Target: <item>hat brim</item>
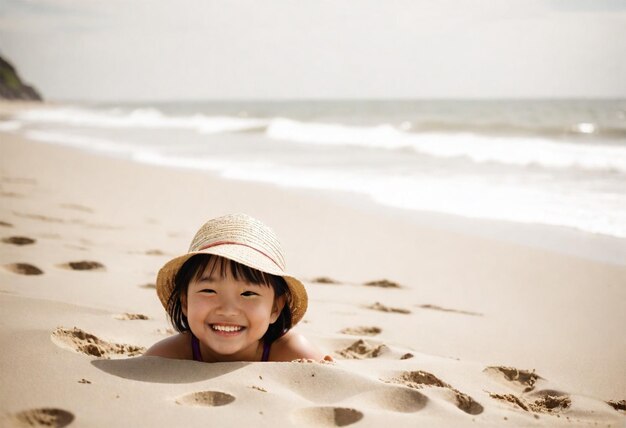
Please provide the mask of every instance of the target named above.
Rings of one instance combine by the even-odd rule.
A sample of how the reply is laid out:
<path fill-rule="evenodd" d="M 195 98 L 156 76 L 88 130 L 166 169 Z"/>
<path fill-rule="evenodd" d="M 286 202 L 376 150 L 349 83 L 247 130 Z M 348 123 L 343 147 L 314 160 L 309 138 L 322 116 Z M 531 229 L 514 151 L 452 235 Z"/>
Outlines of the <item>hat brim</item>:
<path fill-rule="evenodd" d="M 292 319 L 292 326 L 295 326 L 303 317 L 308 307 L 308 296 L 303 283 L 295 277 L 286 273 L 275 264 L 267 257 L 255 250 L 248 247 L 234 244 L 224 244 L 199 251 L 191 252 L 168 261 L 158 272 L 156 288 L 159 299 L 167 312 L 169 298 L 174 288 L 174 281 L 178 272 L 185 262 L 195 255 L 200 254 L 209 254 L 219 256 L 269 274 L 283 277 L 288 285 L 291 295 L 291 299 L 289 303 Z"/>

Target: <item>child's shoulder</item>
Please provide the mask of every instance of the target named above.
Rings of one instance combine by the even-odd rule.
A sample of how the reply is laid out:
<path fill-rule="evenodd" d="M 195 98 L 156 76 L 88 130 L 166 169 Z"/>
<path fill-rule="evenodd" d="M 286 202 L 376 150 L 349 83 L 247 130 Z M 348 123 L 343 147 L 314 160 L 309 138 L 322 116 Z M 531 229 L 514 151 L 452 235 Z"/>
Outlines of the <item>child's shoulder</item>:
<path fill-rule="evenodd" d="M 193 359 L 190 342 L 190 335 L 187 333 L 179 333 L 160 341 L 151 346 L 143 355 L 146 356 L 156 356 L 175 359 Z"/>
<path fill-rule="evenodd" d="M 307 359 L 320 360 L 323 358 L 323 354 L 302 335 L 291 330 L 273 342 L 271 347 L 270 358 L 271 361 L 291 361 L 297 359 Z"/>

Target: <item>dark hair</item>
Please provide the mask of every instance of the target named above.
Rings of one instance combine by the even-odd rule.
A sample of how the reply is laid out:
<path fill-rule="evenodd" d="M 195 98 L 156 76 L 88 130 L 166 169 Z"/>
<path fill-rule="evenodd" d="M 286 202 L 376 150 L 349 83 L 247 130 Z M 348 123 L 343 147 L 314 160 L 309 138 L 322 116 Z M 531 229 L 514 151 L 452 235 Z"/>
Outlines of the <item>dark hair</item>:
<path fill-rule="evenodd" d="M 187 318 L 182 311 L 181 298 L 187 292 L 190 282 L 200 277 L 212 259 L 216 259 L 213 269 L 220 265 L 220 272 L 225 273 L 228 266 L 234 279 L 274 288 L 275 298 L 286 295 L 286 302 L 279 316 L 275 322 L 269 325 L 268 329 L 262 338 L 265 343 L 270 343 L 285 334 L 292 326 L 292 316 L 290 308 L 291 294 L 287 284 L 283 277 L 269 274 L 249 267 L 234 261 L 210 254 L 197 254 L 188 259 L 182 266 L 177 273 L 174 280 L 174 287 L 168 300 L 167 311 L 171 322 L 174 328 L 181 333 L 190 330 Z"/>

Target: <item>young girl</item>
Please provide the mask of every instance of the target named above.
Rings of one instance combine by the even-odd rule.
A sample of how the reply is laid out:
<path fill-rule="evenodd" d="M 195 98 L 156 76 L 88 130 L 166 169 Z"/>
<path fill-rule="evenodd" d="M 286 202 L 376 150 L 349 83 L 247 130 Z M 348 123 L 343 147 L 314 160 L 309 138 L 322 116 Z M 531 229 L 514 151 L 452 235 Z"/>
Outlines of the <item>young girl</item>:
<path fill-rule="evenodd" d="M 296 359 L 322 359 L 323 355 L 302 336 L 290 330 L 301 320 L 307 308 L 307 294 L 304 286 L 299 280 L 285 272 L 285 263 L 280 245 L 273 231 L 258 220 L 244 214 L 233 214 L 209 220 L 197 231 L 187 254 L 172 259 L 163 266 L 157 275 L 157 294 L 178 334 L 154 344 L 144 355 L 209 362 L 244 361 L 290 361 Z"/>

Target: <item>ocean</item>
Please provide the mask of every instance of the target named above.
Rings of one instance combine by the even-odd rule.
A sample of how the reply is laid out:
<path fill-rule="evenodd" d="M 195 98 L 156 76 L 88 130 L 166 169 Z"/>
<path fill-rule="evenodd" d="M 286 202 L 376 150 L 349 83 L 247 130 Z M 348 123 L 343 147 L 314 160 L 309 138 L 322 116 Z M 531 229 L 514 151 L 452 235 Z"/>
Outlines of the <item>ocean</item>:
<path fill-rule="evenodd" d="M 41 142 L 69 146 L 99 154 L 167 167 L 201 170 L 230 179 L 270 183 L 280 186 L 346 192 L 367 197 L 379 204 L 414 211 L 439 213 L 470 218 L 564 227 L 611 237 L 626 238 L 626 100 L 412 101 L 381 101 L 169 102 L 165 103 L 73 104 L 29 110 L 0 123 L 0 131 L 16 133 Z"/>

